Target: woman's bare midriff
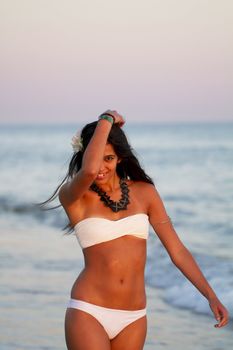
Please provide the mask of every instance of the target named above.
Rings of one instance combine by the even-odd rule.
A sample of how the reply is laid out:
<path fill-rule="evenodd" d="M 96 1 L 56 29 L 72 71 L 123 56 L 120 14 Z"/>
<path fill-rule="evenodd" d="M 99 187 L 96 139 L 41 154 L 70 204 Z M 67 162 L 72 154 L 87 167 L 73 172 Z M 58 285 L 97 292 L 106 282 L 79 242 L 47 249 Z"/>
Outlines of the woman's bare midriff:
<path fill-rule="evenodd" d="M 106 242 L 101 243 L 84 249 L 83 251 L 85 264 L 84 268 L 76 280 L 71 290 L 71 298 L 83 300 L 97 305 L 110 308 L 132 310 L 143 309 L 146 305 L 146 297 L 145 290 L 144 273 L 146 258 L 146 240 L 132 236 L 128 235 Z"/>

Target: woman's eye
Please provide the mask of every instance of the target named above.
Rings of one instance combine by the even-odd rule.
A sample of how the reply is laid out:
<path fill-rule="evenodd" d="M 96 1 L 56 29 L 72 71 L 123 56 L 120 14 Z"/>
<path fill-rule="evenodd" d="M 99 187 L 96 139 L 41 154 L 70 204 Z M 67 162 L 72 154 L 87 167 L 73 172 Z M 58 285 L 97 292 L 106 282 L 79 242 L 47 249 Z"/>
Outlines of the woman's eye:
<path fill-rule="evenodd" d="M 115 158 L 111 156 L 105 158 L 107 159 L 105 160 L 110 161 L 114 159 Z"/>

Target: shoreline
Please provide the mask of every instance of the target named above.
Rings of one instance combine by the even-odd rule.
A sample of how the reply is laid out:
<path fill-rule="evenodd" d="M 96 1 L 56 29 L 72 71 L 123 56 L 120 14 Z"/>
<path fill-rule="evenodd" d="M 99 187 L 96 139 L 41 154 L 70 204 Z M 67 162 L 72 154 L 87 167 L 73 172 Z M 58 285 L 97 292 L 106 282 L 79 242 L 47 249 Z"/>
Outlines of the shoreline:
<path fill-rule="evenodd" d="M 158 350 L 169 349 L 178 350 L 183 347 L 187 350 L 207 350 L 229 350 L 233 348 L 233 339 L 231 330 L 233 329 L 231 320 L 226 327 L 218 329 L 213 326 L 218 322 L 215 319 L 203 314 L 197 314 L 187 309 L 180 309 L 166 303 L 162 298 L 163 294 L 163 290 L 159 289 L 154 289 L 150 287 L 146 286 L 147 298 L 148 322 L 148 330 L 144 350 Z"/>

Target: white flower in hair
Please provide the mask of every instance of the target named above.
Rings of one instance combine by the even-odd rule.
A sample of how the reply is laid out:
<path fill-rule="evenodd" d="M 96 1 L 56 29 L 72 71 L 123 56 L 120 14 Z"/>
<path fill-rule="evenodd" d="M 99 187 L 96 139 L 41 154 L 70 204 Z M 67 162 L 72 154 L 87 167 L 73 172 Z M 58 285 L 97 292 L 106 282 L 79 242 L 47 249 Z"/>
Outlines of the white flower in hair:
<path fill-rule="evenodd" d="M 83 150 L 83 145 L 81 136 L 81 132 L 78 131 L 72 138 L 71 143 L 74 152 L 78 152 Z"/>

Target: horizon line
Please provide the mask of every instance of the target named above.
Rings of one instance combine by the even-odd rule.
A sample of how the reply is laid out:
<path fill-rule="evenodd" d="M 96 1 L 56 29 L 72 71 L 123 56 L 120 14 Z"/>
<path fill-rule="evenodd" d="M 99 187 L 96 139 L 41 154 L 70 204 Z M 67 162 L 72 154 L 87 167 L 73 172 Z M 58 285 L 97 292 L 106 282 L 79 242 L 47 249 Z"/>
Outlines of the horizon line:
<path fill-rule="evenodd" d="M 131 121 L 133 120 L 126 121 L 126 125 L 139 124 L 149 125 L 150 124 L 229 124 L 233 123 L 233 120 L 226 119 L 224 120 L 162 120 L 139 120 Z M 44 126 L 57 124 L 58 126 L 60 125 L 64 125 L 87 124 L 95 121 L 95 120 L 83 120 L 79 121 L 49 121 L 51 122 L 41 121 L 36 122 L 28 121 L 0 121 L 0 126 L 13 126 L 39 125 Z"/>

